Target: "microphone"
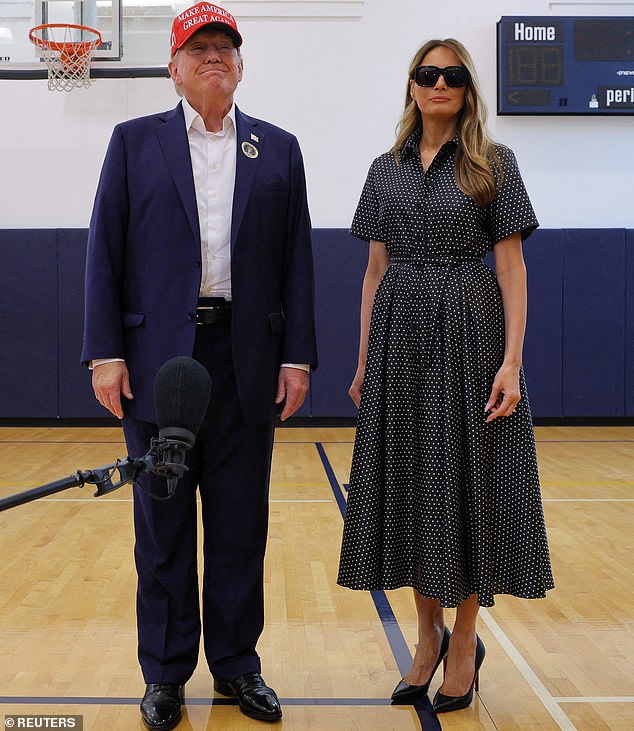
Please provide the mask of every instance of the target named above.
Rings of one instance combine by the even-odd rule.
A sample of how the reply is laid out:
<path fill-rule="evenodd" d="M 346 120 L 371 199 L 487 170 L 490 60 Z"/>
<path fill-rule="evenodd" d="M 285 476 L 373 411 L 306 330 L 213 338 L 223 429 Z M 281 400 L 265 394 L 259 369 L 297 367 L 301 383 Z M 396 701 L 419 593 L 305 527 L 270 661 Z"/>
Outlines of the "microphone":
<path fill-rule="evenodd" d="M 151 471 L 166 477 L 168 493 L 170 497 L 174 494 L 177 481 L 188 469 L 185 465 L 185 452 L 192 448 L 206 412 L 211 392 L 211 379 L 207 370 L 197 360 L 180 355 L 163 364 L 156 375 L 153 388 L 154 401 L 160 437 L 152 440 L 152 451 L 156 459 Z"/>

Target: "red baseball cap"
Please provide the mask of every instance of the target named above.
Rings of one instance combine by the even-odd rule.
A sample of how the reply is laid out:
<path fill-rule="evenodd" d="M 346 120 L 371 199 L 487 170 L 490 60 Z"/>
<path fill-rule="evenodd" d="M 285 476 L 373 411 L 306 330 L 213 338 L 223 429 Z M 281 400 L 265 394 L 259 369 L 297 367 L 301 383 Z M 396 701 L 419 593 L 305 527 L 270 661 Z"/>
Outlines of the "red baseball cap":
<path fill-rule="evenodd" d="M 205 3 L 200 3 L 189 8 L 176 16 L 173 22 L 170 38 L 171 50 L 171 56 L 198 30 L 209 25 L 214 26 L 228 34 L 232 39 L 237 49 L 242 43 L 242 38 L 238 30 L 235 18 L 226 10 L 216 5 Z"/>

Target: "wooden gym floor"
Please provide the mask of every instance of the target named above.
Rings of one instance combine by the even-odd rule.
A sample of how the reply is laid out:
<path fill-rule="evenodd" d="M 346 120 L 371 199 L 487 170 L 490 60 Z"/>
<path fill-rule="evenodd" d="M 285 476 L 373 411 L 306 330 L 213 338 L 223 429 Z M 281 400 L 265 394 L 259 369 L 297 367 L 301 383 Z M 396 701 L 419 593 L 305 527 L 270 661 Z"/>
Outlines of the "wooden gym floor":
<path fill-rule="evenodd" d="M 259 645 L 265 679 L 279 691 L 285 718 L 276 728 L 322 731 L 413 729 L 523 730 L 560 729 L 632 731 L 634 722 L 634 428 L 537 428 L 544 503 L 557 588 L 544 600 L 529 601 L 500 596 L 494 608 L 482 611 L 478 629 L 487 647 L 479 694 L 470 709 L 434 718 L 427 704 L 390 707 L 389 694 L 408 668 L 417 632 L 411 590 L 369 594 L 342 589 L 335 584 L 345 493 L 353 440 L 353 429 L 291 428 L 277 430 L 272 480 L 270 535 L 266 567 L 267 627 Z M 91 485 L 0 512 L 0 716 L 81 714 L 85 731 L 142 730 L 138 707 L 144 684 L 136 663 L 133 550 L 130 487 L 95 500 Z M 1 497 L 108 463 L 126 454 L 120 430 L 108 428 L 0 428 Z M 203 658 L 187 687 L 187 703 L 179 730 L 263 729 L 263 724 L 243 717 L 232 701 L 215 697 Z M 441 681 L 440 671 L 432 682 L 431 697 Z"/>

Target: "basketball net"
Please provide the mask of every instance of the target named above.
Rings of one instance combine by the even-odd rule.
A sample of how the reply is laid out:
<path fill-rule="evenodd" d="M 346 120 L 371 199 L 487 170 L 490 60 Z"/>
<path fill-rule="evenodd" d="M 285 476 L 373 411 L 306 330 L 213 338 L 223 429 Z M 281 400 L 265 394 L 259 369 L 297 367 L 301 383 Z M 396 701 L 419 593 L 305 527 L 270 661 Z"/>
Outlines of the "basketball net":
<path fill-rule="evenodd" d="M 35 46 L 40 56 L 46 63 L 48 70 L 48 90 L 70 91 L 75 88 L 82 87 L 88 88 L 92 84 L 89 73 L 92 53 L 102 42 L 101 34 L 96 30 L 85 26 L 67 24 L 48 24 L 35 27 L 29 33 L 29 39 Z"/>

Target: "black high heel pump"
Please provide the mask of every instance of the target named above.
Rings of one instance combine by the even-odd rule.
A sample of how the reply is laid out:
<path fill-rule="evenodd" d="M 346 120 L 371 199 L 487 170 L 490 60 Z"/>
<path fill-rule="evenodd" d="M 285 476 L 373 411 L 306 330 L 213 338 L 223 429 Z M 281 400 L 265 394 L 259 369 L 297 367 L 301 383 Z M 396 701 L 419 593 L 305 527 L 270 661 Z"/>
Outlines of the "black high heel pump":
<path fill-rule="evenodd" d="M 447 628 L 445 628 L 439 654 L 435 665 L 427 682 L 423 685 L 411 685 L 402 680 L 397 685 L 391 696 L 392 701 L 398 703 L 407 703 L 410 701 L 423 696 L 427 694 L 432 678 L 440 664 L 446 657 L 448 651 L 449 641 L 451 634 Z"/>
<path fill-rule="evenodd" d="M 471 704 L 473 697 L 474 687 L 477 692 L 479 689 L 479 671 L 485 656 L 485 647 L 478 636 L 477 641 L 475 657 L 475 671 L 473 680 L 469 689 L 465 695 L 456 697 L 452 696 L 446 696 L 438 691 L 435 696 L 433 702 L 433 709 L 435 713 L 449 712 L 466 708 Z"/>

